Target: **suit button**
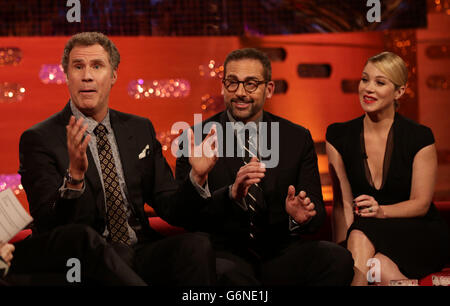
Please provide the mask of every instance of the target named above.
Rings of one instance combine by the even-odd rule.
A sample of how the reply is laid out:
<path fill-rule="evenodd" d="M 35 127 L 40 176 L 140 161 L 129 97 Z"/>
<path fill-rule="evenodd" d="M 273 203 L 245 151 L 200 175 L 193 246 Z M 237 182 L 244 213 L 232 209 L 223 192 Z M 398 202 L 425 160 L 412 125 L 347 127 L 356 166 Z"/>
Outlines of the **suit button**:
<path fill-rule="evenodd" d="M 251 239 L 254 239 L 254 237 L 253 233 L 250 233 L 249 235 Z"/>

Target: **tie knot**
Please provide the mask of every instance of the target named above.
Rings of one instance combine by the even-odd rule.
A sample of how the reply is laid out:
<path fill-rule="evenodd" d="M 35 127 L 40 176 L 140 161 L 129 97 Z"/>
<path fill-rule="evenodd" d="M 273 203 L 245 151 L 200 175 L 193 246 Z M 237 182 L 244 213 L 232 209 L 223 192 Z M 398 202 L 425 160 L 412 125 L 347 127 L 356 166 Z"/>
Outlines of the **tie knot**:
<path fill-rule="evenodd" d="M 258 157 L 257 134 L 257 129 L 248 123 L 244 128 L 240 129 L 237 136 L 240 138 L 240 143 L 241 141 L 243 151 L 244 163 L 246 163 L 250 162 L 251 158 L 254 157 Z"/>
<path fill-rule="evenodd" d="M 102 135 L 104 135 L 108 133 L 108 131 L 104 125 L 100 123 L 100 124 L 97 125 L 94 130 L 94 134 L 97 136 Z"/>

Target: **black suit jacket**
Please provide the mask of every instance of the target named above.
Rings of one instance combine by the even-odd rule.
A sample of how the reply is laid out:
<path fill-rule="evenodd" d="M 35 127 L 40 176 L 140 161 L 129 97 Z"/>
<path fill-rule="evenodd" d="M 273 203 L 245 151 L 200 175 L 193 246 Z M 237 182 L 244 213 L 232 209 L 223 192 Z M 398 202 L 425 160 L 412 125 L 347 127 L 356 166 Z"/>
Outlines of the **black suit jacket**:
<path fill-rule="evenodd" d="M 76 199 L 64 199 L 60 197 L 59 189 L 62 185 L 64 176 L 69 164 L 66 133 L 66 127 L 72 114 L 69 103 L 63 110 L 42 122 L 35 125 L 22 134 L 19 147 L 20 157 L 20 173 L 23 186 L 27 195 L 31 213 L 34 219 L 34 231 L 43 232 L 63 224 L 79 223 L 91 226 L 99 233 L 103 233 L 106 225 L 105 202 L 100 177 L 89 149 L 87 151 L 89 165 L 86 175 L 85 190 L 81 197 Z M 146 118 L 120 112 L 110 109 L 110 120 L 117 142 L 128 192 L 128 201 L 145 234 L 150 238 L 159 236 L 149 225 L 148 218 L 143 210 L 145 202 L 153 207 L 158 215 L 172 224 L 182 226 L 184 221 L 204 202 L 188 178 L 179 185 L 175 182 L 171 169 L 162 154 L 161 146 L 157 139 L 152 123 Z M 148 143 L 150 148 L 144 159 L 138 157 Z M 191 201 L 189 210 L 185 201 Z"/>
<path fill-rule="evenodd" d="M 289 121 L 264 111 L 262 121 L 267 122 L 269 134 L 271 135 L 271 122 L 279 122 L 279 162 L 277 168 L 266 168 L 266 173 L 261 185 L 264 191 L 264 197 L 268 208 L 266 222 L 263 230 L 263 243 L 272 246 L 295 239 L 289 229 L 289 217 L 285 209 L 285 201 L 289 185 L 294 185 L 296 189 L 296 194 L 301 190 L 305 191 L 315 205 L 318 214 L 306 224 L 300 227 L 296 233 L 308 233 L 315 232 L 324 222 L 326 213 L 324 207 L 316 155 L 312 138 L 308 130 Z M 233 184 L 238 170 L 244 165 L 241 158 L 228 157 L 224 156 L 219 158 L 216 164 L 208 176 L 208 185 L 212 196 L 204 209 L 191 220 L 190 229 L 195 230 L 201 230 L 213 233 L 214 240 L 217 245 L 245 245 L 249 234 L 249 221 L 248 214 L 239 206 L 229 198 L 229 185 Z M 176 165 L 176 178 L 181 182 L 187 178 L 191 168 L 187 157 L 178 157 Z M 214 121 L 223 127 L 224 135 L 226 134 L 225 126 L 228 119 L 226 110 L 204 121 L 203 126 L 209 122 Z M 226 151 L 226 143 L 220 144 L 224 155 Z M 271 144 L 269 135 L 268 143 L 270 148 Z"/>

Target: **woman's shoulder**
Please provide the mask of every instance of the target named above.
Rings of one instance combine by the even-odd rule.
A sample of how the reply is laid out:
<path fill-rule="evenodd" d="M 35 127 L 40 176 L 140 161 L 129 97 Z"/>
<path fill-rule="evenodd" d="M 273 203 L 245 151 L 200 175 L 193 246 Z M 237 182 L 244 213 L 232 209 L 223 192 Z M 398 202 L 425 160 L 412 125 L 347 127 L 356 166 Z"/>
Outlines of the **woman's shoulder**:
<path fill-rule="evenodd" d="M 402 141 L 406 143 L 415 152 L 426 146 L 434 143 L 435 141 L 433 133 L 431 128 L 425 125 L 419 123 L 411 119 L 397 113 L 395 119 L 397 123 L 397 129 L 400 134 L 398 138 Z"/>
<path fill-rule="evenodd" d="M 361 129 L 362 122 L 363 116 L 347 121 L 343 122 L 338 122 L 330 124 L 327 128 L 326 135 L 326 141 L 332 145 L 340 154 L 344 155 L 348 146 L 353 146 L 358 139 L 357 135 Z"/>
<path fill-rule="evenodd" d="M 431 132 L 431 128 L 425 125 L 419 123 L 413 120 L 398 113 L 396 113 L 396 117 L 395 118 L 398 123 L 403 129 L 416 132 L 422 132 L 426 133 L 427 132 Z"/>
<path fill-rule="evenodd" d="M 398 113 L 396 113 L 396 115 L 395 119 L 401 131 L 406 134 L 411 135 L 412 137 L 417 139 L 430 138 L 434 140 L 433 133 L 431 128 L 425 125 L 419 123 Z"/>
<path fill-rule="evenodd" d="M 354 119 L 348 121 L 342 122 L 337 122 L 330 124 L 327 128 L 326 135 L 326 139 L 333 139 L 343 137 L 345 137 L 348 133 L 358 129 L 360 129 L 363 118 L 363 116 L 361 116 Z"/>

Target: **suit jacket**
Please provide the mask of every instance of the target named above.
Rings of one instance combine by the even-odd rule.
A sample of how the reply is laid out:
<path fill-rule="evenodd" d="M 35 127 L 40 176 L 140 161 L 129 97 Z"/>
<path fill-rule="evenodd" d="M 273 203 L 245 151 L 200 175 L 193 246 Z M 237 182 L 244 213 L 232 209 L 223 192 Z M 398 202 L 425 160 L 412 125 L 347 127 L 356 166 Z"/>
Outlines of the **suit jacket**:
<path fill-rule="evenodd" d="M 89 166 L 85 176 L 85 190 L 81 197 L 76 199 L 62 199 L 59 190 L 63 183 L 64 176 L 69 164 L 69 160 L 67 148 L 66 127 L 72 114 L 69 103 L 62 111 L 35 125 L 22 134 L 19 147 L 21 180 L 27 195 L 31 213 L 34 219 L 34 231 L 43 232 L 64 224 L 78 223 L 92 226 L 99 234 L 103 233 L 106 225 L 105 200 L 99 174 L 89 149 L 87 151 Z M 143 210 L 146 202 L 153 207 L 158 215 L 173 224 L 181 226 L 191 213 L 204 202 L 188 178 L 179 185 L 175 182 L 172 172 L 163 155 L 152 124 L 148 119 L 110 109 L 110 120 L 117 142 L 128 192 L 128 200 L 135 216 L 140 224 L 145 235 L 150 238 L 160 237 L 149 225 L 148 218 Z M 137 157 L 148 144 L 149 149 L 145 157 L 141 159 Z M 185 201 L 191 201 L 190 209 L 186 208 Z"/>
<path fill-rule="evenodd" d="M 267 168 L 265 176 L 261 183 L 267 208 L 264 224 L 262 230 L 261 243 L 272 246 L 295 239 L 289 229 L 289 217 L 285 209 L 285 201 L 289 185 L 294 185 L 296 189 L 296 194 L 301 190 L 305 191 L 315 205 L 317 213 L 309 222 L 298 229 L 296 233 L 307 233 L 314 232 L 323 224 L 326 213 L 324 207 L 316 155 L 312 138 L 308 130 L 289 121 L 264 111 L 262 121 L 268 124 L 268 136 L 271 135 L 271 122 L 279 122 L 279 164 L 274 168 Z M 216 164 L 208 176 L 208 185 L 212 196 L 204 209 L 191 220 L 190 229 L 206 231 L 212 233 L 216 245 L 229 245 L 233 246 L 246 245 L 250 230 L 248 214 L 229 197 L 229 186 L 234 183 L 238 170 L 244 165 L 242 158 L 228 157 L 224 156 L 219 158 Z M 176 165 L 176 180 L 183 181 L 188 177 L 190 169 L 188 158 L 184 157 L 178 157 Z M 204 121 L 203 126 L 209 122 L 214 121 L 223 127 L 225 140 L 226 131 L 225 126 L 228 119 L 226 110 Z M 219 147 L 223 145 L 222 151 L 225 156 L 226 144 L 219 141 Z M 269 136 L 268 143 L 271 148 L 271 141 Z"/>

